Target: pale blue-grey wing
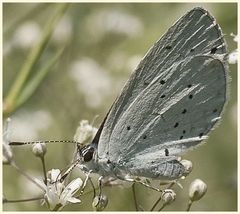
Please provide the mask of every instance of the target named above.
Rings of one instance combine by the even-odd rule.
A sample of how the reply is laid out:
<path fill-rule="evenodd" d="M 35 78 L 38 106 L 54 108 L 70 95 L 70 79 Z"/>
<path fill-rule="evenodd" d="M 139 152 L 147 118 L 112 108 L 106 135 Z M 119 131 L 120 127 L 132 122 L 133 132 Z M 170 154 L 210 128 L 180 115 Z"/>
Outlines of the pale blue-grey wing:
<path fill-rule="evenodd" d="M 112 132 L 110 139 L 108 151 L 108 159 L 129 169 L 137 170 L 145 167 L 144 174 L 160 163 L 172 161 L 177 156 L 188 150 L 193 148 L 200 144 L 219 119 L 226 100 L 226 84 L 227 86 L 226 68 L 220 59 L 210 56 L 196 56 L 188 58 L 181 62 L 175 63 L 160 76 L 155 77 L 151 83 L 137 97 L 119 119 Z M 160 166 L 160 170 L 164 169 Z M 156 171 L 157 175 L 160 172 Z"/>
<path fill-rule="evenodd" d="M 99 140 L 98 149 L 98 156 L 101 158 L 108 156 L 109 144 L 113 143 L 116 148 L 124 147 L 122 140 L 125 136 L 118 132 L 119 142 L 114 142 L 110 140 L 112 135 L 116 135 L 115 128 L 120 119 L 140 93 L 147 88 L 154 78 L 158 76 L 159 78 L 164 77 L 164 74 L 168 68 L 172 66 L 173 63 L 182 61 L 187 57 L 199 55 L 223 55 L 226 53 L 226 49 L 223 37 L 220 29 L 212 16 L 208 14 L 208 12 L 201 8 L 194 8 L 174 24 L 160 40 L 156 42 L 152 48 L 148 52 L 130 78 L 123 89 L 121 94 L 114 103 L 110 111 L 106 120 Z"/>

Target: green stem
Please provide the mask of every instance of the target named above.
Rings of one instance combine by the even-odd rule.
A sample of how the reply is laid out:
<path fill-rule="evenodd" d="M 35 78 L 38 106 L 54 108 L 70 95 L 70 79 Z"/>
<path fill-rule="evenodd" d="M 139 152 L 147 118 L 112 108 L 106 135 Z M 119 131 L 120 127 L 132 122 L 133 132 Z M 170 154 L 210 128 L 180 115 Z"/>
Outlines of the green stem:
<path fill-rule="evenodd" d="M 25 202 L 29 202 L 33 201 L 40 200 L 44 199 L 44 197 L 37 197 L 35 198 L 23 199 L 11 200 L 7 199 L 3 199 L 3 203 L 12 203 Z"/>
<path fill-rule="evenodd" d="M 24 176 L 33 183 L 37 186 L 44 192 L 45 192 L 45 189 L 39 184 L 30 176 L 22 170 L 14 163 L 12 163 L 11 166 L 13 166 L 18 172 Z"/>
<path fill-rule="evenodd" d="M 186 211 L 190 211 L 190 209 L 192 205 L 193 202 L 190 200 L 189 199 L 188 205 Z"/>
<path fill-rule="evenodd" d="M 138 206 L 136 195 L 135 187 L 135 183 L 133 183 L 132 188 L 133 195 L 134 203 L 136 211 L 139 211 Z"/>
<path fill-rule="evenodd" d="M 10 113 L 15 109 L 15 105 L 16 99 L 21 91 L 31 71 L 41 55 L 48 42 L 56 24 L 60 19 L 63 15 L 68 7 L 68 4 L 59 4 L 57 10 L 55 14 L 47 24 L 43 30 L 43 34 L 38 44 L 32 48 L 28 56 L 27 55 L 27 59 L 20 70 L 5 100 L 4 101 L 4 115 L 6 115 Z"/>
<path fill-rule="evenodd" d="M 157 205 L 161 200 L 161 195 L 156 202 L 155 202 L 150 211 L 154 211 L 154 210 Z"/>
<path fill-rule="evenodd" d="M 166 203 L 164 203 L 158 211 L 162 211 L 166 205 Z"/>
<path fill-rule="evenodd" d="M 45 160 L 44 156 L 40 158 L 42 163 L 43 168 L 44 180 L 45 185 L 47 185 L 47 176 L 46 169 Z"/>

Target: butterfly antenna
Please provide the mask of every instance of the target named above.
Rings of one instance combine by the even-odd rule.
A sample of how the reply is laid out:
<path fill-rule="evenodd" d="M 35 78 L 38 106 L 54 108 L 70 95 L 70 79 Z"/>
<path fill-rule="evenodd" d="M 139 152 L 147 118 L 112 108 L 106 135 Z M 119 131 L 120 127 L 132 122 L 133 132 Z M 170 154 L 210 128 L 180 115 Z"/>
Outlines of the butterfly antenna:
<path fill-rule="evenodd" d="M 21 142 L 13 141 L 9 143 L 9 145 L 14 146 L 29 145 L 39 143 L 47 143 L 45 144 L 52 143 L 69 143 L 80 144 L 79 142 L 70 140 L 48 140 L 44 141 L 37 141 Z"/>

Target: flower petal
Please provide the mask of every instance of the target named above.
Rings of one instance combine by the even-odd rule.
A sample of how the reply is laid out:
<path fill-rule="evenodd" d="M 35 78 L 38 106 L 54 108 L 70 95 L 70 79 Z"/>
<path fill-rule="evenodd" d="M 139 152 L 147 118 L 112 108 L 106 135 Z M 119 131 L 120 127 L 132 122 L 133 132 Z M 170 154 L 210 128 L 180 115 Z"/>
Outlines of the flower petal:
<path fill-rule="evenodd" d="M 83 182 L 82 181 L 80 178 L 78 178 L 74 180 L 69 183 L 63 191 L 60 197 L 60 200 L 63 205 L 65 205 L 69 200 L 80 188 Z"/>
<path fill-rule="evenodd" d="M 74 197 L 70 197 L 68 200 L 68 202 L 73 203 L 80 203 L 82 201 Z"/>

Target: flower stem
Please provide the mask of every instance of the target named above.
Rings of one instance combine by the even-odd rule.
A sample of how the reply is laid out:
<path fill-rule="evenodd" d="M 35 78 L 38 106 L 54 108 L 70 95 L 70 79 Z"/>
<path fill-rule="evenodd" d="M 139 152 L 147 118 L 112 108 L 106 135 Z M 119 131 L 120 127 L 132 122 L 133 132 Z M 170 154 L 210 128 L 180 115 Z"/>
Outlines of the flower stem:
<path fill-rule="evenodd" d="M 157 205 L 161 200 L 161 195 L 156 202 L 155 202 L 150 211 L 153 211 Z"/>
<path fill-rule="evenodd" d="M 49 41 L 53 31 L 56 24 L 64 14 L 69 4 L 59 4 L 57 10 L 57 11 L 54 15 L 47 23 L 43 31 L 43 34 L 40 40 L 37 45 L 32 48 L 25 62 L 18 73 L 17 77 L 16 77 L 15 81 L 11 87 L 9 92 L 7 95 L 6 99 L 4 99 L 4 104 L 3 113 L 5 116 L 9 114 L 16 109 L 16 102 L 17 98 L 22 91 L 22 89 L 29 76 L 29 75 L 33 69 L 34 65 L 36 64 L 44 50 L 48 42 Z"/>
<path fill-rule="evenodd" d="M 138 206 L 137 200 L 135 187 L 135 183 L 133 183 L 132 188 L 133 195 L 134 203 L 136 211 L 139 211 Z"/>
<path fill-rule="evenodd" d="M 33 201 L 40 200 L 44 199 L 44 197 L 38 197 L 34 198 L 24 199 L 10 200 L 5 198 L 4 200 L 3 198 L 3 203 L 12 203 L 25 202 L 29 202 Z"/>
<path fill-rule="evenodd" d="M 186 211 L 190 211 L 190 209 L 192 205 L 193 201 L 189 200 L 188 205 Z"/>
<path fill-rule="evenodd" d="M 44 188 L 39 184 L 30 176 L 18 167 L 15 163 L 11 163 L 11 164 L 18 172 L 24 176 L 29 180 L 32 182 L 42 190 L 45 192 Z"/>
<path fill-rule="evenodd" d="M 158 211 L 162 211 L 166 205 L 166 203 L 164 203 Z"/>
<path fill-rule="evenodd" d="M 47 185 L 47 175 L 46 170 L 45 159 L 43 155 L 40 159 L 41 159 L 42 164 L 43 168 L 44 180 L 44 184 Z"/>

